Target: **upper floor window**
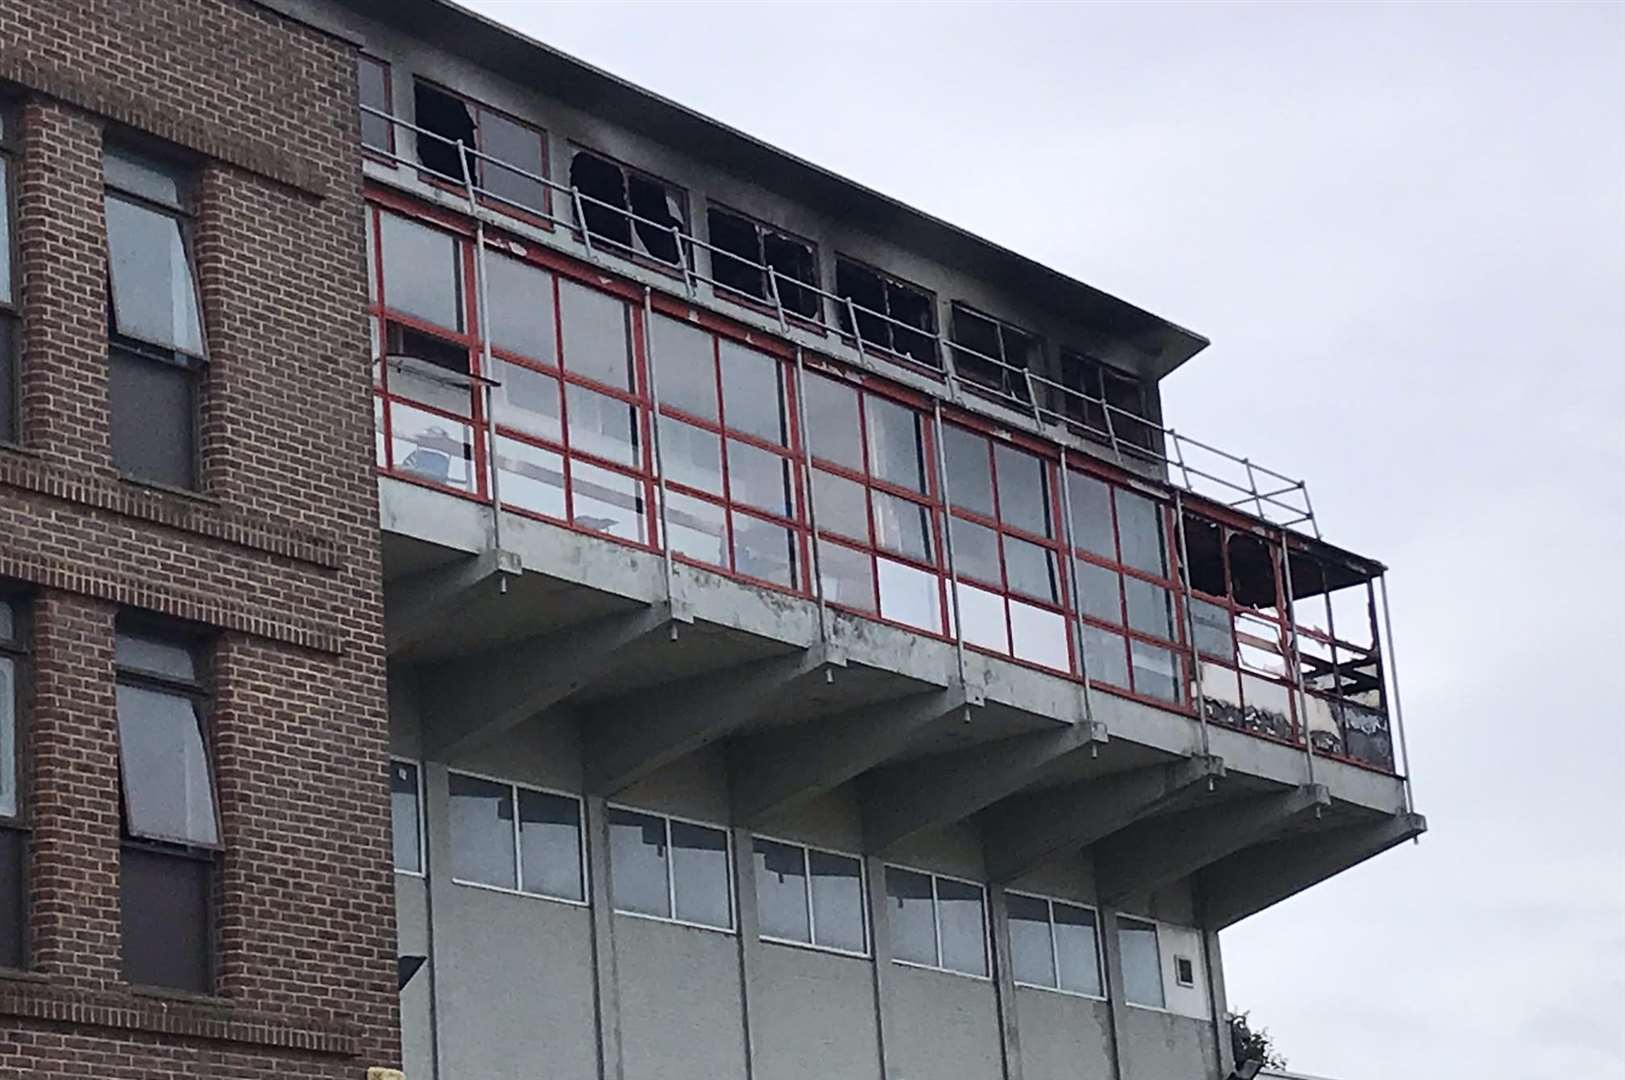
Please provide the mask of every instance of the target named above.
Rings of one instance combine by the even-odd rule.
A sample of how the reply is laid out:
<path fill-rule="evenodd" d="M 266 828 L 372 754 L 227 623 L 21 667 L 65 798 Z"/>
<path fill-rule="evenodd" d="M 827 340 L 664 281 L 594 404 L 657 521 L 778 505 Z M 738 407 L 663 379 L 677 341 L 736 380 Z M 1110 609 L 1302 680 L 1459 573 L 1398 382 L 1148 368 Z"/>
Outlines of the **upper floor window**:
<path fill-rule="evenodd" d="M 1041 353 L 1041 340 L 1033 334 L 956 302 L 952 306 L 951 337 L 958 347 L 953 350 L 956 370 L 961 377 L 1010 398 L 1029 402 L 1031 393 L 1024 373 L 1036 367 Z"/>
<path fill-rule="evenodd" d="M 363 147 L 393 155 L 395 145 L 392 102 L 391 69 L 388 63 L 367 55 L 360 55 L 357 60 L 358 96 L 361 107 L 360 126 Z"/>
<path fill-rule="evenodd" d="M 1137 377 L 1077 352 L 1063 351 L 1060 356 L 1061 383 L 1067 388 L 1085 396 L 1058 393 L 1060 407 L 1057 411 L 1067 418 L 1084 426 L 1096 435 L 1110 434 L 1130 445 L 1151 449 L 1155 444 L 1155 425 L 1149 420 L 1148 387 Z"/>
<path fill-rule="evenodd" d="M 931 874 L 887 866 L 886 871 L 887 904 L 894 960 L 984 977 L 988 975 L 985 889 L 980 885 Z"/>
<path fill-rule="evenodd" d="M 21 815 L 18 742 L 21 706 L 21 670 L 24 657 L 20 611 L 16 604 L 0 596 L 0 968 L 17 968 L 23 965 L 25 932 L 25 892 L 23 878 L 26 856 L 26 833 L 13 827 Z"/>
<path fill-rule="evenodd" d="M 205 723 L 206 687 L 195 643 L 179 635 L 121 627 L 116 641 L 117 708 L 125 841 L 121 859 L 121 897 L 124 974 L 129 982 L 208 993 L 214 983 L 211 908 L 214 850 L 220 846 L 220 830 Z"/>
<path fill-rule="evenodd" d="M 197 486 L 197 389 L 206 352 L 189 234 L 191 194 L 180 172 L 168 164 L 109 146 L 104 156 L 110 305 L 109 405 L 113 461 L 122 473 L 136 478 L 182 488 Z"/>
<path fill-rule="evenodd" d="M 1007 899 L 1013 978 L 1019 984 L 1055 989 L 1096 997 L 1103 997 L 1099 944 L 1095 912 L 1085 907 L 1028 895 L 1009 893 Z"/>
<path fill-rule="evenodd" d="M 937 326 L 936 299 L 930 292 L 838 254 L 836 262 L 836 294 L 844 300 L 850 300 L 856 309 L 857 331 L 862 341 L 937 369 L 940 365 L 936 342 Z M 840 326 L 848 333 L 852 332 L 852 312 L 843 303 L 840 307 Z"/>
<path fill-rule="evenodd" d="M 585 901 L 580 798 L 459 773 L 449 774 L 452 876 L 456 881 L 577 902 Z"/>
<path fill-rule="evenodd" d="M 611 869 L 615 910 L 723 930 L 733 930 L 732 883 L 729 834 L 724 829 L 611 806 L 609 814 Z"/>
<path fill-rule="evenodd" d="M 417 139 L 418 160 L 425 168 L 460 184 L 471 178 L 482 193 L 508 206 L 543 214 L 547 212 L 547 188 L 538 178 L 546 175 L 546 142 L 542 131 L 507 114 L 419 79 L 414 83 L 414 110 L 419 133 Z M 467 156 L 472 177 L 466 177 L 460 144 L 475 152 Z"/>
<path fill-rule="evenodd" d="M 15 122 L 0 104 L 0 443 L 18 442 L 18 422 L 19 376 L 17 358 L 20 345 L 18 310 L 20 300 L 18 278 L 13 266 L 15 243 L 11 226 L 15 183 L 13 177 Z"/>
<path fill-rule="evenodd" d="M 754 867 L 760 935 L 767 939 L 813 945 L 849 953 L 864 953 L 867 948 L 863 870 L 860 858 L 845 855 L 754 837 Z"/>
<path fill-rule="evenodd" d="M 1121 916 L 1118 920 L 1118 936 L 1125 1000 L 1131 1004 L 1163 1009 L 1166 1004 L 1163 980 L 1163 972 L 1157 924 Z"/>
<path fill-rule="evenodd" d="M 687 229 L 686 195 L 679 187 L 590 151 L 578 148 L 573 154 L 570 169 L 570 183 L 581 195 L 580 211 L 586 230 L 594 240 L 608 243 L 667 265 L 680 266 L 685 260 L 678 233 Z"/>
<path fill-rule="evenodd" d="M 772 301 L 776 287 L 778 300 L 786 311 L 810 319 L 817 318 L 820 307 L 818 294 L 802 284 L 817 289 L 818 283 L 816 248 L 812 243 L 713 204 L 707 212 L 709 242 L 714 247 L 711 257 L 712 276 L 720 287 L 758 300 Z M 771 287 L 765 267 L 774 271 L 774 281 Z"/>

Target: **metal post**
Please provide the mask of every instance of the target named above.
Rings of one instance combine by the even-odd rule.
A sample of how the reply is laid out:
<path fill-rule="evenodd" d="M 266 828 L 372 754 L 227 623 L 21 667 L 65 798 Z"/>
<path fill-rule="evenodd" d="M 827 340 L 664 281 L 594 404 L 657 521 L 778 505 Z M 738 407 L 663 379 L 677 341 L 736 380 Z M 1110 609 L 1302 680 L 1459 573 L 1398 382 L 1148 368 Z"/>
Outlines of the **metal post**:
<path fill-rule="evenodd" d="M 933 397 L 935 428 L 933 435 L 939 478 L 940 492 L 943 509 L 943 537 L 950 581 L 951 610 L 953 617 L 957 667 L 961 686 L 966 685 L 966 667 L 964 638 L 959 599 L 959 587 L 951 532 L 952 511 L 943 435 L 942 402 Z M 970 722 L 970 705 L 965 706 L 965 721 Z"/>
<path fill-rule="evenodd" d="M 502 549 L 502 519 L 494 401 L 494 387 L 491 375 L 493 364 L 485 254 L 485 225 L 479 213 L 476 192 L 466 144 L 459 139 L 457 145 L 470 212 L 475 222 L 475 257 L 477 325 L 481 341 L 481 362 L 484 379 L 482 396 L 486 431 L 487 475 L 490 486 L 493 548 L 500 553 Z M 501 593 L 507 593 L 507 576 L 498 574 Z"/>
<path fill-rule="evenodd" d="M 1311 499 L 1306 481 L 1299 480 L 1298 486 L 1302 493 L 1304 501 L 1306 517 L 1310 524 L 1317 539 L 1322 539 L 1319 524 L 1315 517 Z"/>
<path fill-rule="evenodd" d="M 667 606 L 673 603 L 675 573 L 673 551 L 668 518 L 668 495 L 665 469 L 663 463 L 660 433 L 660 404 L 652 330 L 653 321 L 652 292 L 650 286 L 644 286 L 644 349 L 651 399 L 651 431 L 659 496 L 659 511 L 658 516 Z M 677 631 L 673 623 L 673 635 Z"/>
<path fill-rule="evenodd" d="M 820 641 L 826 645 L 830 639 L 829 613 L 822 583 L 810 428 L 806 408 L 804 355 L 801 347 L 797 346 L 795 352 L 795 385 L 798 421 L 801 431 L 802 457 L 810 533 L 811 573 L 819 615 Z"/>
<path fill-rule="evenodd" d="M 1202 751 L 1205 757 L 1210 754 L 1210 735 L 1206 710 L 1206 701 L 1202 675 L 1202 663 L 1201 654 L 1195 631 L 1192 588 L 1190 582 L 1189 562 L 1182 494 L 1177 488 L 1173 493 L 1176 519 L 1176 529 L 1181 587 L 1184 595 L 1186 631 L 1189 641 Z"/>
<path fill-rule="evenodd" d="M 585 215 L 581 194 L 578 188 L 572 185 L 570 192 L 577 220 L 581 233 L 583 244 L 589 256 L 594 254 L 594 249 Z"/>
<path fill-rule="evenodd" d="M 1071 533 L 1072 515 L 1067 448 L 1063 443 L 1060 447 L 1060 464 L 1063 519 L 1062 534 L 1065 545 L 1066 568 L 1072 597 L 1076 628 L 1079 672 L 1082 684 L 1082 695 L 1086 722 L 1094 720 L 1086 654 L 1087 626 L 1084 618 L 1080 584 L 1077 572 L 1076 546 Z"/>
<path fill-rule="evenodd" d="M 770 266 L 764 267 L 771 295 L 782 333 L 788 333 L 789 327 L 785 311 L 783 307 L 777 280 L 777 272 Z"/>
<path fill-rule="evenodd" d="M 851 298 L 847 297 L 845 301 L 849 319 L 852 325 L 855 347 L 860 359 L 866 359 L 864 348 L 855 305 Z"/>
<path fill-rule="evenodd" d="M 1256 481 L 1256 477 L 1253 466 L 1249 458 L 1245 457 L 1241 459 L 1245 469 L 1248 485 L 1248 489 L 1257 508 L 1259 519 L 1268 520 Z"/>
<path fill-rule="evenodd" d="M 1390 705 L 1393 716 L 1393 725 L 1399 741 L 1401 765 L 1404 775 L 1404 788 L 1406 811 L 1414 811 L 1414 802 L 1411 784 L 1411 772 L 1402 718 L 1399 684 L 1385 571 L 1378 577 L 1383 610 L 1383 622 L 1387 646 L 1386 650 L 1391 688 Z"/>
<path fill-rule="evenodd" d="M 683 276 L 686 294 L 691 297 L 695 295 L 695 288 L 688 257 L 684 250 L 685 237 L 676 223 L 669 226 L 674 238 L 678 259 Z"/>
<path fill-rule="evenodd" d="M 1195 492 L 1190 479 L 1190 472 L 1183 453 L 1183 440 L 1173 428 L 1167 428 L 1167 434 L 1175 447 L 1175 462 L 1181 473 L 1184 488 Z"/>
<path fill-rule="evenodd" d="M 1315 757 L 1307 705 L 1307 693 L 1304 687 L 1291 585 L 1290 564 L 1278 569 L 1281 573 L 1282 604 L 1286 620 L 1289 649 L 1289 674 L 1292 686 L 1296 688 L 1299 715 L 1301 719 L 1309 784 L 1315 783 Z M 1281 542 L 1279 550 L 1283 561 L 1288 559 L 1284 530 L 1279 530 Z"/>
<path fill-rule="evenodd" d="M 1109 440 L 1113 453 L 1119 464 L 1123 463 L 1122 452 L 1111 417 L 1113 407 L 1102 398 L 1098 401 L 1102 407 L 1102 414 L 1105 420 Z"/>

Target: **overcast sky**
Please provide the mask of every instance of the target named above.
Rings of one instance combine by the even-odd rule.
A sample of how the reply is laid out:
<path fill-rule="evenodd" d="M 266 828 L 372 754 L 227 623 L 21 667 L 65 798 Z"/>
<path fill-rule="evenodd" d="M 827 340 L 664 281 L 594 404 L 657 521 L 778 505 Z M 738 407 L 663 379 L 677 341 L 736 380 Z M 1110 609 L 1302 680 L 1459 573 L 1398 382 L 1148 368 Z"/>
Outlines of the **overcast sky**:
<path fill-rule="evenodd" d="M 1230 1002 L 1269 1028 L 1295 1069 L 1350 1080 L 1601 1080 L 1625 1075 L 1625 712 L 1622 702 L 1625 493 L 1625 4 L 1246 5 L 1200 4 L 572 4 L 527 0 L 472 0 L 471 6 L 620 75 L 1206 334 L 1215 344 L 1163 385 L 1173 426 L 1307 478 L 1329 539 L 1389 563 L 1415 791 L 1429 834 L 1245 922 L 1223 936 Z"/>

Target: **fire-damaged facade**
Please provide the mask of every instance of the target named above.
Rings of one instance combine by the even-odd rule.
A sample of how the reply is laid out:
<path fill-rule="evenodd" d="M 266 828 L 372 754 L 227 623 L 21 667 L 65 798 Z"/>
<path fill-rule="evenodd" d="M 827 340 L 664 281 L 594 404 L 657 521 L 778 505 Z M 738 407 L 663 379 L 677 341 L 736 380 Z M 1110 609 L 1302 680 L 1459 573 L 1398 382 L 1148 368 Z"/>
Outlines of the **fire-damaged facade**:
<path fill-rule="evenodd" d="M 365 929 L 343 970 L 399 987 L 398 1014 L 372 1000 L 359 1032 L 334 1011 L 321 1025 L 306 1073 L 327 1076 L 391 1067 L 425 1080 L 1223 1079 L 1233 1070 L 1218 932 L 1425 830 L 1411 803 L 1382 564 L 1323 539 L 1303 482 L 1165 426 L 1157 385 L 1208 344 L 1200 335 L 711 121 L 442 0 L 185 0 L 318 41 L 330 63 L 314 100 L 331 115 L 316 146 L 344 164 L 296 194 L 287 219 L 175 164 L 219 145 L 173 124 L 102 138 L 88 185 L 107 232 L 91 263 L 108 402 L 107 475 L 193 507 L 273 513 L 308 489 L 311 530 L 359 514 L 369 554 L 267 551 L 309 571 L 264 595 L 313 596 L 287 644 L 358 665 L 344 694 L 369 695 L 320 760 L 342 761 L 358 812 L 305 822 L 312 838 L 337 830 L 375 860 L 319 842 L 299 857 L 393 901 L 391 921 L 354 898 L 306 914 L 311 936 L 354 917 Z M 178 996 L 197 1023 L 158 1035 L 201 1057 L 237 1037 L 206 1021 L 277 1012 L 252 976 L 284 961 L 232 945 L 267 864 L 243 862 L 236 846 L 263 833 L 250 775 L 310 751 L 299 710 L 312 692 L 292 668 L 245 692 L 259 621 L 225 625 L 207 604 L 158 603 L 165 577 L 98 600 L 115 806 L 106 933 L 120 941 L 97 992 Z M 77 684 L 51 675 L 75 640 L 62 577 L 13 558 L 0 572 L 0 1023 L 55 1023 L 23 991 L 54 979 L 51 808 L 50 702 Z M 252 375 L 254 313 L 234 309 L 222 223 L 239 213 L 246 236 L 286 219 L 293 257 L 240 271 L 297 322 L 309 296 L 346 328 L 321 344 L 332 371 L 296 349 Z M 0 278 L 0 444 L 35 445 L 48 386 L 36 373 L 49 342 L 21 273 Z M 355 483 L 337 490 L 270 426 L 220 427 L 233 402 L 298 406 L 298 373 L 338 386 L 306 420 L 346 430 Z M 0 165 L 41 153 L 54 130 L 29 103 L 4 128 Z M 240 486 L 221 462 L 252 451 L 301 471 L 302 485 Z M 26 163 L 7 233 L 27 243 L 46 173 Z M 245 742 L 242 730 L 276 701 L 283 744 Z M 130 915 L 168 895 L 184 901 L 147 925 Z M 394 873 L 380 843 L 388 774 Z M 18 101 L 40 92 L 14 67 Z"/>

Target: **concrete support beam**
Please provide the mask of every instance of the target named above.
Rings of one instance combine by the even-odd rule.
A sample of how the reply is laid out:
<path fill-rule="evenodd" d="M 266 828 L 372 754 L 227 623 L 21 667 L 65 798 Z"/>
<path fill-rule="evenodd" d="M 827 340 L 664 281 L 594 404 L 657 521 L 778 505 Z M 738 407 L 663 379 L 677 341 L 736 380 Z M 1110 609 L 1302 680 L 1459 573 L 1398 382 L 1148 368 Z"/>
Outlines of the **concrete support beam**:
<path fill-rule="evenodd" d="M 753 836 L 747 828 L 735 828 L 731 830 L 731 850 L 736 897 L 737 931 L 745 1079 L 751 1080 L 760 1072 L 755 1028 L 761 1021 L 755 1016 L 756 1004 L 760 998 L 760 959 L 761 945 L 755 874 Z"/>
<path fill-rule="evenodd" d="M 1198 880 L 1205 924 L 1216 932 L 1426 831 L 1426 820 L 1422 815 L 1404 812 L 1367 824 L 1344 826 L 1287 838 L 1253 847 L 1207 867 Z"/>
<path fill-rule="evenodd" d="M 385 588 L 387 652 L 392 656 L 430 640 L 441 630 L 448 615 L 474 591 L 482 589 L 498 590 L 504 587 L 507 579 L 518 577 L 523 572 L 518 554 L 497 550 L 487 551 L 387 583 Z"/>
<path fill-rule="evenodd" d="M 924 830 L 960 821 L 1021 791 L 1051 767 L 1076 754 L 1094 753 L 1107 741 L 1106 726 L 1100 722 L 1085 721 L 1054 731 L 1025 735 L 878 770 L 862 780 L 863 814 L 867 850 L 881 852 Z"/>
<path fill-rule="evenodd" d="M 1023 1065 L 1010 939 L 1007 894 L 1002 886 L 992 884 L 987 891 L 993 960 L 993 976 L 1000 1033 L 1001 1052 L 1005 1080 L 1023 1080 Z"/>
<path fill-rule="evenodd" d="M 610 900 L 612 885 L 611 881 L 607 806 L 604 798 L 589 795 L 585 799 L 585 843 L 589 893 L 593 900 L 590 908 L 595 1022 L 600 1080 L 623 1080 L 622 1032 L 619 997 L 618 960 L 615 940 L 613 906 Z"/>
<path fill-rule="evenodd" d="M 885 863 L 881 858 L 871 855 L 864 858 L 866 895 L 873 962 L 871 968 L 879 1062 L 879 1074 L 883 1079 L 899 1076 L 892 1039 L 897 1026 L 890 1000 L 890 984 L 893 958 L 885 880 Z"/>
<path fill-rule="evenodd" d="M 990 880 L 1005 884 L 1053 858 L 1089 846 L 1191 796 L 1225 774 L 1221 760 L 1210 756 L 1197 756 L 1170 764 L 1114 774 L 1077 784 L 1016 799 L 993 809 L 983 825 L 984 847 Z"/>
<path fill-rule="evenodd" d="M 729 760 L 736 821 L 752 824 L 838 786 L 887 761 L 906 749 L 918 736 L 946 718 L 963 716 L 966 709 L 980 704 L 983 698 L 956 685 L 809 721 L 784 731 L 757 736 L 734 748 Z"/>
<path fill-rule="evenodd" d="M 736 730 L 766 713 L 791 687 L 808 678 L 825 677 L 846 664 L 843 657 L 821 644 L 808 650 L 709 673 L 672 684 L 657 686 L 595 705 L 582 718 L 586 785 L 590 792 L 613 795 L 664 766 Z"/>
<path fill-rule="evenodd" d="M 427 755 L 445 761 L 494 739 L 603 676 L 624 649 L 642 639 L 672 628 L 674 620 L 671 608 L 663 603 L 605 617 L 425 670 L 422 680 L 428 726 L 425 741 Z"/>
<path fill-rule="evenodd" d="M 1116 904 L 1128 896 L 1147 892 L 1180 880 L 1243 849 L 1262 843 L 1304 820 L 1317 817 L 1331 802 L 1327 788 L 1313 784 L 1270 795 L 1242 799 L 1177 814 L 1129 828 L 1095 845 L 1094 858 L 1098 892 L 1102 903 Z"/>

